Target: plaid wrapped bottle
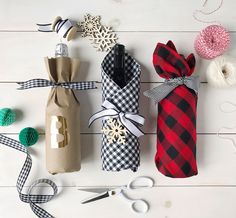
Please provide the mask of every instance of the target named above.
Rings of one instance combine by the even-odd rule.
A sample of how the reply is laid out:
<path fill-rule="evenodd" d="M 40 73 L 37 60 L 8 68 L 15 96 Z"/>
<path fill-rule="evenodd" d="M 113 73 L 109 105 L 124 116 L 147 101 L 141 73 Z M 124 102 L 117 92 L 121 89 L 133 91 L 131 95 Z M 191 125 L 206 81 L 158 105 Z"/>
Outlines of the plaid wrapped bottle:
<path fill-rule="evenodd" d="M 164 98 L 158 103 L 157 132 L 157 150 L 155 158 L 155 163 L 159 171 L 166 176 L 176 178 L 183 178 L 192 176 L 198 174 L 196 159 L 196 113 L 198 96 L 196 92 L 188 87 L 183 83 L 175 88 Z M 195 67 L 195 58 L 193 54 L 191 54 L 186 58 L 181 54 L 178 53 L 173 43 L 170 40 L 166 45 L 158 42 L 153 55 L 153 62 L 155 69 L 159 76 L 167 80 L 178 78 L 186 78 L 191 76 Z"/>

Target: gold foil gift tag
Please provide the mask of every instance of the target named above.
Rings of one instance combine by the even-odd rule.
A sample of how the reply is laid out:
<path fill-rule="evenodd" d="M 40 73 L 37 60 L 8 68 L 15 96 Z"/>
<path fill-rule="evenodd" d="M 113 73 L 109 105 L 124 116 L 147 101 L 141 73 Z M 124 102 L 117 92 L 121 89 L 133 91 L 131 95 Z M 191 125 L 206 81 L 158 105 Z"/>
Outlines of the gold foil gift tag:
<path fill-rule="evenodd" d="M 62 148 L 68 145 L 69 143 L 69 135 L 67 129 L 67 122 L 65 117 L 61 116 L 51 116 L 50 130 L 51 142 L 51 148 Z"/>

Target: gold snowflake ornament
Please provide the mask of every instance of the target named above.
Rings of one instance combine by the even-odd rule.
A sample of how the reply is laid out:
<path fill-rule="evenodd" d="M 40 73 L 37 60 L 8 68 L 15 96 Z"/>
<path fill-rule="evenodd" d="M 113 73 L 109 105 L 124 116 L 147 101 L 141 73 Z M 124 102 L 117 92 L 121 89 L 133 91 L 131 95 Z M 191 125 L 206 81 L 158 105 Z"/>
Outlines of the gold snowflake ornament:
<path fill-rule="evenodd" d="M 126 140 L 127 130 L 119 120 L 115 118 L 110 117 L 107 121 L 107 124 L 104 128 L 103 126 L 102 132 L 107 136 L 108 142 L 109 144 L 116 143 L 121 144 L 125 144 L 126 142 Z"/>
<path fill-rule="evenodd" d="M 90 14 L 86 14 L 84 17 L 84 21 L 78 23 L 79 27 L 80 26 L 82 30 L 82 37 L 92 36 L 96 30 L 97 30 L 100 25 L 101 27 L 100 19 L 101 21 L 101 17 L 99 16 L 91 16 Z"/>

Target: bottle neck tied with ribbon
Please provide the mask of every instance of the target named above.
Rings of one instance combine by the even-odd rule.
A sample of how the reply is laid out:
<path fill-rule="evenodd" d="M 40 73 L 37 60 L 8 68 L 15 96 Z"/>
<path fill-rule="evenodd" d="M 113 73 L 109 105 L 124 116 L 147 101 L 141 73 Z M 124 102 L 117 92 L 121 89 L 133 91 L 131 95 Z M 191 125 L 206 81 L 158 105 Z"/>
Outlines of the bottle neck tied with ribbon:
<path fill-rule="evenodd" d="M 54 82 L 44 79 L 33 79 L 23 82 L 18 82 L 17 84 L 21 86 L 17 89 L 19 90 L 23 90 L 26 89 L 42 87 L 54 87 L 52 88 L 61 87 L 66 89 L 81 90 L 96 89 L 96 82 L 94 81 L 73 82 L 68 82 L 58 83 Z"/>
<path fill-rule="evenodd" d="M 181 77 L 173 78 L 165 80 L 165 82 L 157 87 L 154 88 L 150 90 L 145 91 L 144 94 L 145 96 L 150 98 L 156 102 L 157 103 L 159 102 L 163 99 L 176 88 L 181 85 L 184 85 L 195 92 L 196 94 L 198 93 L 199 85 L 199 77 L 197 76 L 189 76 L 187 77 Z"/>
<path fill-rule="evenodd" d="M 158 43 L 153 54 L 153 61 L 154 67 L 159 76 L 165 79 L 165 82 L 161 85 L 150 90 L 144 92 L 144 95 L 154 100 L 158 105 L 157 130 L 157 150 L 155 158 L 155 163 L 159 171 L 166 176 L 176 178 L 183 178 L 192 176 L 197 174 L 196 153 L 196 113 L 198 94 L 199 80 L 197 76 L 193 76 L 195 65 L 195 58 L 193 54 L 191 54 L 186 58 L 181 54 L 178 53 L 172 41 L 168 41 L 167 44 Z"/>

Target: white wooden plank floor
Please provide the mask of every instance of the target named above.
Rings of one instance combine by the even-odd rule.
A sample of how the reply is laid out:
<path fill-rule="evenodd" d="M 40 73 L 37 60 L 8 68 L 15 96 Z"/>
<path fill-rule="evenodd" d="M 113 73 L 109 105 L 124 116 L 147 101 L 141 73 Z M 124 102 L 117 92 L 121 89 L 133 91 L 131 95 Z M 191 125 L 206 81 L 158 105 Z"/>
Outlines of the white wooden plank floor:
<path fill-rule="evenodd" d="M 202 1 L 176 0 L 79 0 L 55 0 L 47 1 L 23 0 L 18 2 L 11 0 L 0 0 L 0 101 L 0 108 L 10 107 L 16 110 L 18 119 L 15 124 L 4 128 L 0 126 L 0 132 L 17 140 L 19 131 L 26 126 L 33 126 L 40 131 L 40 142 L 30 149 L 33 159 L 33 167 L 26 185 L 30 185 L 35 179 L 45 177 L 52 179 L 58 184 L 60 191 L 59 195 L 49 203 L 42 206 L 58 218 L 73 218 L 77 217 L 88 218 L 96 217 L 103 218 L 137 217 L 125 203 L 115 198 L 81 206 L 80 201 L 89 194 L 78 191 L 78 187 L 111 187 L 125 184 L 131 179 L 139 175 L 152 176 L 155 180 L 155 187 L 151 190 L 129 193 L 133 197 L 142 197 L 150 203 L 150 211 L 144 217 L 153 218 L 236 218 L 235 206 L 236 196 L 236 150 L 231 141 L 220 138 L 216 134 L 222 126 L 236 127 L 236 112 L 225 114 L 220 111 L 219 106 L 224 101 L 236 102 L 236 88 L 220 90 L 209 87 L 205 78 L 205 73 L 208 62 L 197 58 L 198 63 L 196 71 L 201 77 L 202 82 L 199 95 L 197 126 L 198 139 L 197 148 L 197 156 L 199 175 L 185 179 L 171 179 L 163 176 L 156 169 L 154 164 L 155 146 L 155 129 L 156 109 L 154 103 L 141 95 L 140 102 L 142 115 L 146 116 L 146 122 L 144 130 L 147 134 L 141 138 L 141 167 L 137 173 L 126 171 L 118 173 L 103 172 L 101 168 L 100 151 L 100 122 L 96 123 L 92 128 L 87 129 L 87 122 L 90 115 L 100 109 L 101 99 L 101 88 L 83 93 L 77 93 L 82 105 L 81 109 L 82 117 L 81 125 L 82 155 L 82 171 L 75 173 L 63 174 L 52 176 L 45 169 L 44 113 L 49 89 L 45 88 L 26 91 L 18 91 L 15 82 L 36 78 L 48 78 L 43 58 L 45 56 L 53 56 L 55 45 L 60 41 L 56 33 L 40 33 L 36 31 L 35 22 L 50 22 L 56 15 L 82 20 L 84 14 L 101 15 L 103 23 L 112 25 L 117 32 L 119 39 L 142 65 L 141 92 L 157 85 L 164 80 L 157 76 L 152 64 L 152 53 L 158 41 L 165 42 L 172 38 L 180 52 L 187 54 L 194 51 L 193 46 L 194 39 L 198 33 L 205 25 L 194 20 L 191 14 L 197 9 L 201 7 Z M 20 170 L 25 159 L 24 155 L 0 144 L 0 218 L 13 218 L 17 217 L 30 218 L 35 217 L 28 205 L 23 203 L 19 200 L 15 185 Z M 100 65 L 105 53 L 96 52 L 87 39 L 79 37 L 69 44 L 70 48 L 70 54 L 81 59 L 80 79 L 101 81 L 100 72 Z M 207 19 L 214 20 L 219 20 L 230 30 L 232 42 L 228 54 L 236 56 L 236 18 L 233 0 L 224 1 L 222 9 Z M 232 130 L 223 129 L 223 136 L 229 137 L 236 142 L 236 129 Z M 219 1 L 215 0 L 210 0 L 207 9 L 215 8 Z"/>

